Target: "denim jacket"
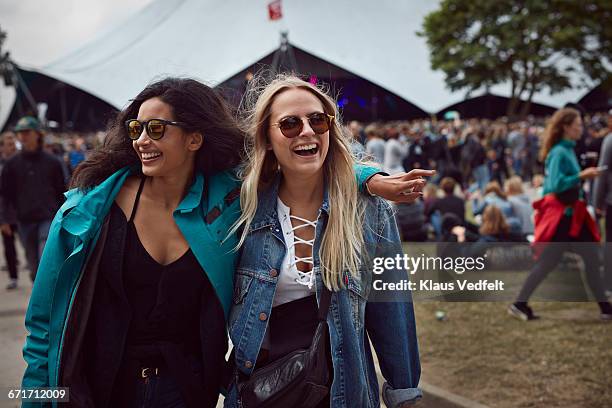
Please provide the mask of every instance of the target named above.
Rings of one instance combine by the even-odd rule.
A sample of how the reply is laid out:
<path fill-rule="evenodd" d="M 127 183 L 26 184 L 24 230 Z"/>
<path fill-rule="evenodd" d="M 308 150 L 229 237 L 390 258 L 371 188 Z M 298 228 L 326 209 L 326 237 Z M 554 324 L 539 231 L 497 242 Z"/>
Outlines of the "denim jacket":
<path fill-rule="evenodd" d="M 331 389 L 331 407 L 367 408 L 380 406 L 377 376 L 370 346 L 370 340 L 377 354 L 382 374 L 386 381 L 383 387 L 383 395 L 388 407 L 397 407 L 401 402 L 418 400 L 422 395 L 418 387 L 420 368 L 413 307 L 409 294 L 402 296 L 409 301 L 368 302 L 372 279 L 372 270 L 362 265 L 356 278 L 346 271 L 344 275 L 345 288 L 333 293 L 327 320 L 330 335 L 334 377 Z M 266 329 L 270 314 L 280 269 L 287 250 L 276 208 L 279 180 L 260 194 L 258 208 L 242 250 L 236 277 L 232 307 L 229 322 L 230 337 L 234 346 L 234 378 L 225 401 L 225 407 L 242 407 L 235 388 L 238 371 L 248 376 L 253 372 Z M 359 196 L 359 200 L 365 200 L 365 217 L 363 232 L 368 257 L 391 256 L 402 252 L 397 228 L 391 207 L 387 202 L 379 198 Z M 320 299 L 322 285 L 318 252 L 329 213 L 329 204 L 326 191 L 319 214 L 313 251 L 317 299 Z M 407 279 L 405 271 L 400 269 L 386 272 Z"/>

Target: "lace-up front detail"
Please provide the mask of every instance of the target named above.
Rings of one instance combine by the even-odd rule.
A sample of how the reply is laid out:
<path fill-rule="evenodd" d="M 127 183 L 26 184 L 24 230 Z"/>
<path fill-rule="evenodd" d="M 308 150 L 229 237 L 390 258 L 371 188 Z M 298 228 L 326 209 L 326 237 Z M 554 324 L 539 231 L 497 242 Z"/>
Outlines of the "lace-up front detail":
<path fill-rule="evenodd" d="M 313 294 L 315 290 L 315 279 L 318 269 L 314 264 L 313 251 L 316 233 L 317 220 L 308 220 L 291 214 L 291 209 L 278 198 L 277 203 L 278 218 L 282 229 L 284 242 L 287 249 L 280 270 L 273 306 L 275 306 L 302 298 Z M 298 263 L 302 270 L 298 270 Z"/>
<path fill-rule="evenodd" d="M 299 237 L 295 234 L 295 231 L 301 228 L 310 227 L 316 231 L 316 226 L 317 220 L 312 221 L 292 215 L 289 215 L 290 219 L 297 220 L 304 223 L 294 226 L 292 225 L 291 231 L 293 236 L 293 242 L 288 248 L 293 254 L 294 260 L 290 263 L 290 267 L 295 269 L 298 275 L 299 276 L 295 279 L 296 283 L 307 286 L 312 289 L 314 282 L 314 262 L 312 253 L 315 239 L 313 233 L 313 238 L 310 240 L 306 240 Z M 302 244 L 309 246 L 311 255 L 306 257 L 298 257 L 295 251 L 295 245 Z M 297 267 L 298 262 L 302 262 L 310 265 L 310 270 L 306 272 L 300 271 Z"/>

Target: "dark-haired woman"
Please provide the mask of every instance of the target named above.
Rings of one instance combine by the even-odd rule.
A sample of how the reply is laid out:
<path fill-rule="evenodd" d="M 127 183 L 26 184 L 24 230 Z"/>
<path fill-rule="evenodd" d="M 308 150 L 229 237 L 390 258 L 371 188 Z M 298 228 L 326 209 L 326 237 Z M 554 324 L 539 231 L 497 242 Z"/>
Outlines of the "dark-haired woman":
<path fill-rule="evenodd" d="M 236 262 L 236 237 L 228 234 L 229 228 L 239 215 L 239 184 L 231 169 L 239 163 L 244 143 L 243 136 L 224 100 L 214 90 L 194 80 L 170 78 L 149 85 L 117 117 L 102 147 L 76 169 L 67 199 L 53 221 L 26 317 L 26 327 L 30 333 L 23 350 L 27 366 L 22 387 L 44 387 L 65 386 L 70 388 L 70 405 L 77 407 L 214 407 L 223 381 L 227 343 L 225 326 L 233 291 L 233 275 Z M 368 186 L 372 192 L 391 198 L 403 190 L 423 184 L 420 180 L 382 179 L 378 176 Z M 359 177 L 362 182 L 376 172 L 374 168 L 360 167 Z M 402 197 L 413 200 L 418 191 Z"/>
<path fill-rule="evenodd" d="M 568 250 L 578 253 L 583 259 L 588 284 L 600 308 L 602 320 L 612 320 L 612 307 L 605 297 L 601 278 L 599 274 L 599 258 L 597 242 L 600 238 L 597 226 L 587 210 L 580 187 L 581 181 L 596 178 L 600 173 L 594 166 L 581 171 L 574 149 L 576 142 L 581 136 L 583 128 L 580 113 L 574 109 L 566 108 L 556 111 L 546 129 L 540 157 L 545 163 L 544 197 L 533 205 L 536 211 L 535 220 L 535 247 L 537 259 L 515 302 L 508 308 L 511 314 L 523 320 L 532 320 L 537 318 L 527 303 L 532 293 L 548 274 L 560 261 L 564 251 Z"/>

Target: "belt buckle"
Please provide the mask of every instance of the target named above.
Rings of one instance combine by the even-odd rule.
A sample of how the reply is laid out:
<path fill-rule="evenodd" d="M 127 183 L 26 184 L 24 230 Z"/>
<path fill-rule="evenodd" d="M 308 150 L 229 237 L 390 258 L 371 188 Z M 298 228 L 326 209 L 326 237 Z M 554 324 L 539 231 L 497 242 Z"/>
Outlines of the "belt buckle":
<path fill-rule="evenodd" d="M 157 376 L 158 374 L 158 368 L 154 368 L 148 367 L 146 368 L 142 368 L 141 373 L 141 378 L 147 378 L 151 375 L 153 374 Z M 149 371 L 154 370 L 151 372 Z"/>

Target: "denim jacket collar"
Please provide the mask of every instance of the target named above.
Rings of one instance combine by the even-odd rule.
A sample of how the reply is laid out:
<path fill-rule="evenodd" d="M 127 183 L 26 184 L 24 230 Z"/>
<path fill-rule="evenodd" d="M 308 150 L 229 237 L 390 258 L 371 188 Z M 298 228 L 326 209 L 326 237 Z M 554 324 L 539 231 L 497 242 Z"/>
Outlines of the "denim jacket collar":
<path fill-rule="evenodd" d="M 256 213 L 250 228 L 253 230 L 274 224 L 278 218 L 277 209 L 277 200 L 282 174 L 279 172 L 271 184 L 266 188 L 258 192 L 258 205 Z M 327 182 L 325 182 L 323 200 L 321 207 L 321 211 L 323 211 L 329 216 L 329 200 Z"/>

